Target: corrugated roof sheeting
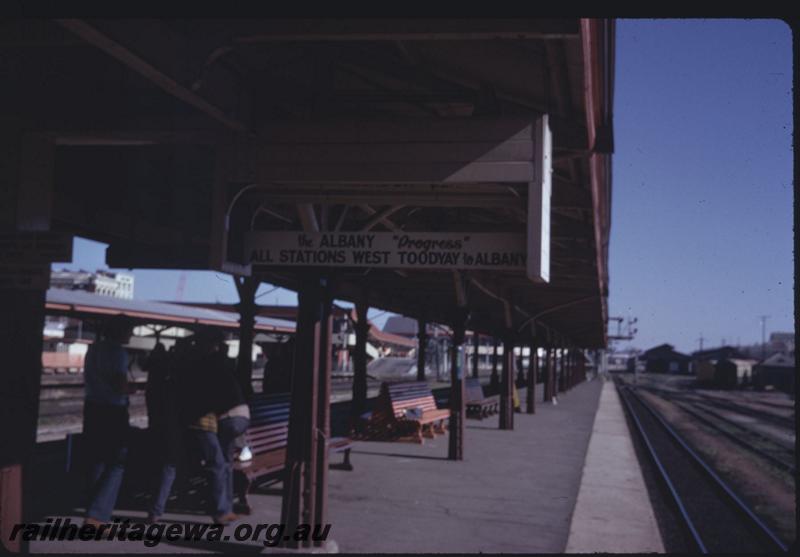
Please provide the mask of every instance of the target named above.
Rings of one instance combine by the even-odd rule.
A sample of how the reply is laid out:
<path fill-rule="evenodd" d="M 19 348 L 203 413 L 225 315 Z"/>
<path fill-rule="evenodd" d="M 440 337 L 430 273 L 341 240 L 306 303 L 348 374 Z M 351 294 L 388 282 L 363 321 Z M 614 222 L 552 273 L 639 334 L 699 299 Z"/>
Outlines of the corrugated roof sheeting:
<path fill-rule="evenodd" d="M 197 307 L 162 302 L 124 299 L 102 296 L 79 290 L 49 289 L 46 298 L 47 308 L 52 311 L 93 315 L 125 315 L 134 319 L 155 322 L 180 323 L 235 328 L 239 327 L 239 314 Z M 294 332 L 295 324 L 291 321 L 262 317 L 256 318 L 255 329 L 263 331 Z"/>

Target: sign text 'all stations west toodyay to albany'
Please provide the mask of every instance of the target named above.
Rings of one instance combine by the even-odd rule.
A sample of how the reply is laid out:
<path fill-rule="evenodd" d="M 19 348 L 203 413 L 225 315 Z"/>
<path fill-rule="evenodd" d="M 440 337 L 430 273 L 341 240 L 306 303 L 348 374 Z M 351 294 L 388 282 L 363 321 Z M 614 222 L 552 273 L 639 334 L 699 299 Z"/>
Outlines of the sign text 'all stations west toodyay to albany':
<path fill-rule="evenodd" d="M 252 266 L 317 266 L 432 269 L 475 269 L 525 271 L 526 263 L 526 238 L 524 234 L 488 233 L 410 233 L 380 232 L 321 232 L 317 233 L 272 231 L 254 231 L 245 236 L 245 248 Z"/>

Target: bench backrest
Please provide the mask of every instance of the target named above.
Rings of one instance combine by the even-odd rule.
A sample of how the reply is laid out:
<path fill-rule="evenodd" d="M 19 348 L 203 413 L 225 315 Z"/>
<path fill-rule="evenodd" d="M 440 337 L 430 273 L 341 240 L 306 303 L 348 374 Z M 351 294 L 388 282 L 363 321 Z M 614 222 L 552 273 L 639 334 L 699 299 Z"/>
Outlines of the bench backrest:
<path fill-rule="evenodd" d="M 404 382 L 402 383 L 383 383 L 382 388 L 391 405 L 392 411 L 395 417 L 400 418 L 405 417 L 405 410 L 420 407 L 425 411 L 437 409 L 436 403 L 431 390 L 426 382 Z"/>
<path fill-rule="evenodd" d="M 258 395 L 252 398 L 249 403 L 251 416 L 250 424 L 245 433 L 247 444 L 254 455 L 286 447 L 288 440 L 288 432 L 290 405 L 290 393 L 281 393 L 270 395 Z"/>
<path fill-rule="evenodd" d="M 465 384 L 465 401 L 481 401 L 485 398 L 484 395 L 483 389 L 478 378 L 471 377 L 466 379 Z"/>

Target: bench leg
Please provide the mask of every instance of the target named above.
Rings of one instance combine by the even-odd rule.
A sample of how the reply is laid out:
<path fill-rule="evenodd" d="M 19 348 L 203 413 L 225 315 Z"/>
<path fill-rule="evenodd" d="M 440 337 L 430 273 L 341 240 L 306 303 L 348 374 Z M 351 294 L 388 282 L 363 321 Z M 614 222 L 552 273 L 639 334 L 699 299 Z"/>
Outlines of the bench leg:
<path fill-rule="evenodd" d="M 350 462 L 350 449 L 345 449 L 342 451 L 344 454 L 344 458 L 340 464 L 331 463 L 327 466 L 334 470 L 344 470 L 353 471 L 353 466 Z"/>
<path fill-rule="evenodd" d="M 434 431 L 438 433 L 443 434 L 446 432 L 444 428 L 444 421 L 442 420 L 438 422 L 437 422 L 435 426 Z"/>
<path fill-rule="evenodd" d="M 239 504 L 242 506 L 243 510 L 240 514 L 251 514 L 252 510 L 248 500 L 248 494 L 252 483 L 250 479 L 243 474 L 239 474 L 241 480 L 236 487 L 236 494 Z"/>
<path fill-rule="evenodd" d="M 423 432 L 423 428 L 422 424 L 419 424 L 416 429 L 416 430 L 415 434 L 416 442 L 420 444 L 424 444 Z"/>

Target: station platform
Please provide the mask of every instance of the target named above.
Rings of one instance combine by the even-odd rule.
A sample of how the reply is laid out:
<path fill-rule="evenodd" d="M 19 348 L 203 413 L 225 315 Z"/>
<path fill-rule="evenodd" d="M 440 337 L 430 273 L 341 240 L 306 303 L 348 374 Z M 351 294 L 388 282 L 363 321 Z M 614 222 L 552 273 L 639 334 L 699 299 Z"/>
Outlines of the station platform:
<path fill-rule="evenodd" d="M 621 401 L 612 382 L 606 382 L 603 387 L 585 462 L 582 478 L 566 548 L 567 553 L 607 552 L 612 553 L 636 553 L 665 552 L 659 530 L 630 435 Z"/>
<path fill-rule="evenodd" d="M 356 442 L 351 454 L 355 471 L 330 470 L 328 520 L 332 525 L 325 551 L 379 553 L 476 552 L 547 553 L 613 551 L 663 551 L 658 531 L 652 512 L 618 399 L 612 385 L 596 378 L 559 395 L 557 405 L 537 401 L 537 414 L 516 413 L 514 431 L 499 431 L 496 417 L 466 423 L 464 461 L 447 461 L 447 435 L 426 439 L 425 443 Z M 233 551 L 252 553 L 281 551 L 257 541 L 240 542 L 228 541 L 196 543 L 163 541 L 150 549 L 140 542 L 122 541 L 60 542 L 37 541 L 30 544 L 30 552 L 121 553 Z M 225 528 L 231 534 L 237 524 L 274 524 L 280 521 L 280 483 L 251 495 L 254 513 Z M 206 522 L 206 516 L 166 513 L 163 519 L 168 522 Z M 114 517 L 143 518 L 142 511 L 117 509 Z M 81 522 L 77 513 L 71 520 Z"/>

